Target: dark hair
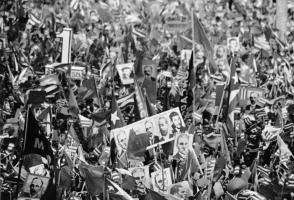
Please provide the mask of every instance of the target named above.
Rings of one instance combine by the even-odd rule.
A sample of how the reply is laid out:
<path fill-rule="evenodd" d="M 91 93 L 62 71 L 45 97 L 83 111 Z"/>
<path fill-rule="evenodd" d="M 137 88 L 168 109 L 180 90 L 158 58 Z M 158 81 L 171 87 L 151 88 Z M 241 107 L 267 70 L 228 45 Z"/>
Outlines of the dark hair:
<path fill-rule="evenodd" d="M 41 182 L 43 186 L 43 180 L 42 179 L 38 177 L 34 177 L 31 182 L 31 183 L 35 180 L 37 179 L 41 181 Z"/>
<path fill-rule="evenodd" d="M 169 117 L 172 122 L 172 118 L 175 116 L 179 116 L 180 115 L 176 112 L 171 112 L 169 116 Z"/>
<path fill-rule="evenodd" d="M 180 188 L 184 187 L 183 186 L 179 184 L 175 184 L 177 185 L 173 185 L 170 190 L 170 194 L 172 194 L 173 195 L 178 193 Z"/>

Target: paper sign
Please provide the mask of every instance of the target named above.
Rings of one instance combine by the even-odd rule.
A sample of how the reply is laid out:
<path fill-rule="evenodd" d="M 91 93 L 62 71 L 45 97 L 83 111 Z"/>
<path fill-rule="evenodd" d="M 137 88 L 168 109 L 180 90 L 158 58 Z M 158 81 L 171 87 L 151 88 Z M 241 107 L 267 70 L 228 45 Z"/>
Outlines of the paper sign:
<path fill-rule="evenodd" d="M 124 64 L 120 64 L 116 65 L 117 70 L 120 77 L 120 79 L 123 85 L 128 85 L 134 83 L 134 71 L 133 67 L 134 63 L 128 63 Z"/>

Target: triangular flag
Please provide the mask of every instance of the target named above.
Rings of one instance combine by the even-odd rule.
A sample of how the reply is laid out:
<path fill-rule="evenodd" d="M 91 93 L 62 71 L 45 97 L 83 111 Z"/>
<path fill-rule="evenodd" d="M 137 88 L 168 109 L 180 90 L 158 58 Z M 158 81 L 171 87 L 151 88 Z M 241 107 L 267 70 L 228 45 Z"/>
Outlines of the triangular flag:
<path fill-rule="evenodd" d="M 114 91 L 112 95 L 111 110 L 111 129 L 119 128 L 125 126 L 125 122 L 124 122 L 122 114 L 120 108 L 118 106 L 115 95 L 114 96 Z"/>

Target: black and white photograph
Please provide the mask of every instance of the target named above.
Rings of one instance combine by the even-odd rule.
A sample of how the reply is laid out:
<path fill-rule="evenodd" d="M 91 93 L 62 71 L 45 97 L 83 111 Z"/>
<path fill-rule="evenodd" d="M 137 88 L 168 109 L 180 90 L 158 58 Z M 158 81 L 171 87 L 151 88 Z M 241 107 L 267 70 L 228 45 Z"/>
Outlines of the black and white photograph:
<path fill-rule="evenodd" d="M 151 174 L 151 178 L 153 189 L 154 191 L 159 192 L 167 193 L 168 187 L 172 184 L 172 180 L 170 168 L 166 168 L 162 170 L 161 169 L 152 173 Z"/>
<path fill-rule="evenodd" d="M 184 200 L 188 199 L 193 195 L 193 191 L 188 181 L 182 181 L 184 182 L 179 182 L 170 186 L 169 185 L 168 193 L 176 197 L 180 200 Z"/>
<path fill-rule="evenodd" d="M 134 71 L 133 67 L 134 63 L 129 63 L 125 64 L 120 64 L 116 65 L 116 68 L 120 77 L 120 79 L 123 85 L 128 85 L 134 83 Z"/>
<path fill-rule="evenodd" d="M 25 181 L 23 188 L 23 192 L 22 196 L 25 197 L 36 198 L 40 199 L 41 197 L 45 192 L 49 183 L 49 177 L 41 176 L 34 174 L 29 173 Z"/>
<path fill-rule="evenodd" d="M 237 37 L 231 37 L 227 39 L 227 47 L 228 51 L 234 54 L 235 53 L 240 50 L 239 38 Z"/>
<path fill-rule="evenodd" d="M 47 0 L 0 0 L 0 200 L 28 199 L 33 200 L 201 200 L 236 200 L 241 199 L 264 200 L 294 200 L 294 27 L 294 0 Z"/>

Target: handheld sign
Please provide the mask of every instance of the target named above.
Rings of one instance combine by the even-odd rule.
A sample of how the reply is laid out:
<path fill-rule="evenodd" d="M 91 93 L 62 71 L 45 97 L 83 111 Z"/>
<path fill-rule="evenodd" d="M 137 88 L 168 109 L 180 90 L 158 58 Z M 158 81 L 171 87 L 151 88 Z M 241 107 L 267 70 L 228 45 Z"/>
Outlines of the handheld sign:
<path fill-rule="evenodd" d="M 71 61 L 71 51 L 72 35 L 72 29 L 70 28 L 64 28 L 62 32 L 55 36 L 62 39 L 62 57 L 61 62 L 64 63 L 70 63 Z"/>

